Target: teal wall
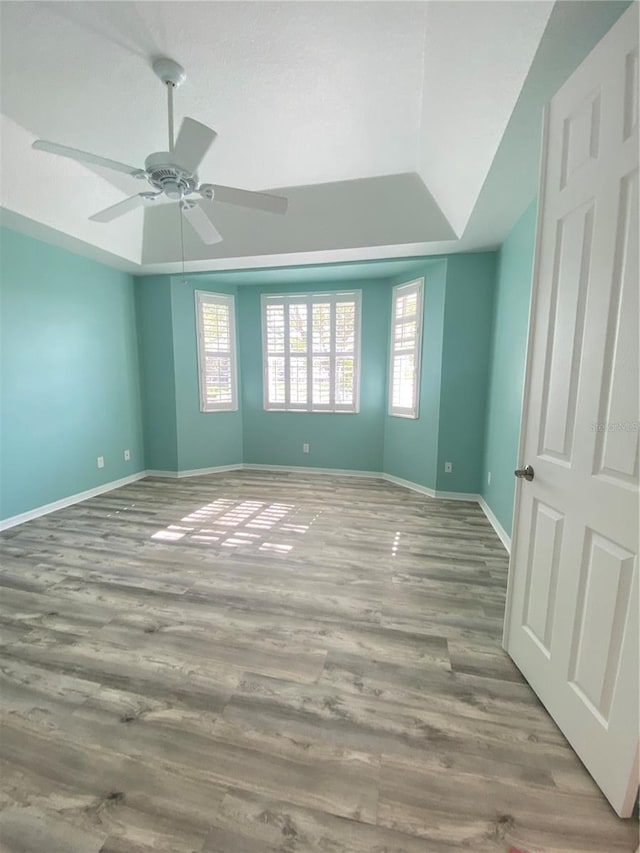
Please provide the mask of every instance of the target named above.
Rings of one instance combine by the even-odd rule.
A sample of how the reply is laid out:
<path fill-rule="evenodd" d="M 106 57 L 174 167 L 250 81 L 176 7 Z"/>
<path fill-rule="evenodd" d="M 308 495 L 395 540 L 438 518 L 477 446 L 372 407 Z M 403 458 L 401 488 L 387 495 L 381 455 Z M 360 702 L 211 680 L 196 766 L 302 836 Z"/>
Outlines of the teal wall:
<path fill-rule="evenodd" d="M 451 255 L 447 258 L 425 263 L 422 272 L 425 282 L 423 348 L 419 416 L 416 420 L 386 416 L 385 431 L 384 472 L 435 490 L 477 494 L 481 487 L 487 379 L 489 369 L 493 295 L 496 269 L 496 252 Z M 445 474 L 444 467 L 447 461 L 452 463 L 452 471 Z"/>
<path fill-rule="evenodd" d="M 385 406 L 384 458 L 382 470 L 386 473 L 434 489 L 436 484 L 439 429 L 445 298 L 446 294 L 447 260 L 440 259 L 426 264 L 414 278 L 422 276 L 424 280 L 422 360 L 420 382 L 419 417 L 414 419 L 396 417 L 388 415 L 388 405 Z M 392 281 L 392 286 L 410 280 L 405 276 Z"/>
<path fill-rule="evenodd" d="M 496 252 L 451 255 L 448 259 L 442 351 L 442 367 L 438 453 L 436 488 L 443 491 L 478 493 L 481 487 L 487 381 L 489 372 L 493 293 L 496 270 Z M 452 462 L 452 473 L 444 473 L 446 461 Z"/>
<path fill-rule="evenodd" d="M 483 466 L 482 493 L 487 503 L 507 533 L 511 534 L 515 481 L 513 473 L 517 461 L 522 401 L 536 225 L 536 203 L 532 202 L 510 232 L 499 253 L 494 306 L 488 390 L 487 396 L 486 433 Z M 491 471 L 491 485 L 487 482 Z"/>
<path fill-rule="evenodd" d="M 382 271 L 379 261 L 357 269 L 350 265 L 321 268 L 264 271 L 268 285 L 242 271 L 181 276 L 132 277 L 6 229 L 2 232 L 2 320 L 3 324 L 2 379 L 3 518 L 145 469 L 179 471 L 247 463 L 385 472 L 437 490 L 478 493 L 489 469 L 495 479 L 485 496 L 505 527 L 509 528 L 513 485 L 511 476 L 518 432 L 534 212 L 532 208 L 516 227 L 500 253 L 495 310 L 496 252 L 406 261 L 403 273 L 375 278 L 365 274 Z M 260 299 L 263 292 L 312 292 L 346 287 L 362 289 L 362 324 L 360 411 L 356 414 L 264 412 Z M 199 404 L 194 293 L 196 289 L 235 294 L 239 369 L 239 411 L 229 413 L 201 413 Z M 418 420 L 388 416 L 387 386 L 392 285 L 421 276 L 425 279 L 423 354 Z M 96 469 L 96 456 L 105 456 L 105 469 Z M 123 449 L 130 448 L 133 460 L 124 463 Z M 453 462 L 453 473 L 444 474 L 444 461 Z M 302 443 L 310 444 L 310 454 L 302 454 Z"/>
<path fill-rule="evenodd" d="M 0 460 L 1 466 L 0 517 L 7 518 L 143 470 L 144 462 L 133 277 L 11 230 L 0 227 L 0 255 L 2 266 L 0 289 L 1 333 L 1 397 Z M 97 456 L 104 456 L 105 468 L 97 469 Z M 130 449 L 131 461 L 124 462 L 124 449 Z"/>
<path fill-rule="evenodd" d="M 170 280 L 166 275 L 136 278 L 136 307 L 144 432 L 145 462 L 146 469 L 178 471 L 176 392 L 174 365 L 172 311 Z"/>
<path fill-rule="evenodd" d="M 307 284 L 301 271 L 298 281 L 281 286 L 240 287 L 238 291 L 244 444 L 244 462 L 277 465 L 302 466 L 374 471 L 382 471 L 384 444 L 384 425 L 391 288 L 386 280 L 350 282 L 347 286 L 362 289 L 362 311 L 360 409 L 358 413 L 322 413 L 266 412 L 263 406 L 263 384 L 260 297 L 263 292 L 310 292 L 341 289 L 337 282 Z M 310 443 L 310 454 L 302 454 L 302 443 Z"/>
<path fill-rule="evenodd" d="M 177 419 L 177 454 L 178 470 L 183 471 L 242 463 L 242 412 L 200 412 L 195 305 L 195 290 L 204 290 L 235 295 L 237 290 L 235 286 L 216 283 L 212 276 L 200 276 L 186 279 L 184 283 L 182 277 L 173 277 L 170 282 L 173 325 L 173 347 L 175 387 L 175 403 Z M 241 377 L 239 372 L 239 400 L 241 391 Z"/>
<path fill-rule="evenodd" d="M 200 412 L 195 305 L 195 289 L 235 294 L 236 288 L 227 284 L 215 284 L 211 276 L 188 276 L 184 283 L 182 277 L 154 276 L 137 278 L 136 283 L 136 298 L 144 416 L 144 429 L 147 470 L 186 471 L 242 463 L 242 412 Z"/>

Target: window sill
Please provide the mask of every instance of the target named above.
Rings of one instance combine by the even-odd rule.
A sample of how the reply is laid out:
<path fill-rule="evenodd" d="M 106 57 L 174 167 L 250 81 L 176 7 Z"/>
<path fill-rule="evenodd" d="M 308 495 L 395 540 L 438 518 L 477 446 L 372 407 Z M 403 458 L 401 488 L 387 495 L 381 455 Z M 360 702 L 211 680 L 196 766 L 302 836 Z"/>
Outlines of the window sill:
<path fill-rule="evenodd" d="M 352 415 L 359 414 L 359 410 L 325 410 L 287 409 L 278 409 L 270 407 L 268 408 L 263 408 L 264 413 L 280 413 L 314 415 Z"/>
<path fill-rule="evenodd" d="M 409 414 L 405 414 L 394 412 L 388 412 L 388 416 L 391 417 L 399 418 L 407 420 L 418 420 L 420 415 Z"/>

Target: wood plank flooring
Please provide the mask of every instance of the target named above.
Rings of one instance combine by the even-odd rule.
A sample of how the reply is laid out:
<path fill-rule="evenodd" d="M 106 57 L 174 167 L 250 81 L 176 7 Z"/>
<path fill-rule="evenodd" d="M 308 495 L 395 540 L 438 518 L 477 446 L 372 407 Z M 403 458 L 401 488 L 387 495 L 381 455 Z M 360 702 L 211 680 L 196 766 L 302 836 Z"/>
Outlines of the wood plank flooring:
<path fill-rule="evenodd" d="M 147 479 L 28 523 L 0 535 L 0 692 L 4 724 L 0 741 L 0 848 L 11 853 L 446 853 L 458 850 L 492 853 L 517 847 L 532 853 L 611 853 L 636 850 L 638 822 L 619 820 L 500 645 L 508 556 L 476 504 L 431 499 L 379 480 L 243 471 L 179 480 Z"/>

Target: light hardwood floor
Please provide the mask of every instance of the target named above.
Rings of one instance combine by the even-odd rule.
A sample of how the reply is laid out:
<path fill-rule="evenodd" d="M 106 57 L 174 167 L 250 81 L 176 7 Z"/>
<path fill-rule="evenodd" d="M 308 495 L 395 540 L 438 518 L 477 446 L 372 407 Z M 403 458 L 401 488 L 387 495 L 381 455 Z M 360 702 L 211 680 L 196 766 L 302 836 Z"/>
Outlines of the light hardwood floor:
<path fill-rule="evenodd" d="M 501 851 L 634 851 L 638 823 L 618 819 L 500 645 L 508 556 L 476 504 L 435 500 L 378 480 L 243 471 L 181 480 L 148 479 L 14 528 L 0 536 L 2 679 L 0 846 L 4 851 L 79 853 L 435 853 Z"/>

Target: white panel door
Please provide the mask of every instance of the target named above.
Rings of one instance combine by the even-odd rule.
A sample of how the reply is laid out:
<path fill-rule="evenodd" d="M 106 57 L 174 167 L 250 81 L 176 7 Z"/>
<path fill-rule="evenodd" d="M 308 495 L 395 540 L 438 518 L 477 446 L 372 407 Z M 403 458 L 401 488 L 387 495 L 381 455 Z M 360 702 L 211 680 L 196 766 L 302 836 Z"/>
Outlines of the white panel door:
<path fill-rule="evenodd" d="M 533 466 L 533 480 L 518 480 L 504 645 L 620 816 L 630 815 L 638 786 L 638 455 L 639 387 L 638 150 L 638 5 L 634 3 L 551 101 L 546 113 L 537 245 L 519 464 Z"/>

